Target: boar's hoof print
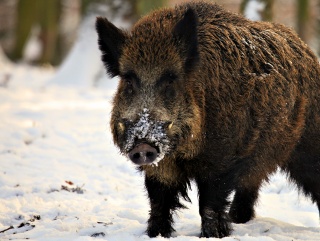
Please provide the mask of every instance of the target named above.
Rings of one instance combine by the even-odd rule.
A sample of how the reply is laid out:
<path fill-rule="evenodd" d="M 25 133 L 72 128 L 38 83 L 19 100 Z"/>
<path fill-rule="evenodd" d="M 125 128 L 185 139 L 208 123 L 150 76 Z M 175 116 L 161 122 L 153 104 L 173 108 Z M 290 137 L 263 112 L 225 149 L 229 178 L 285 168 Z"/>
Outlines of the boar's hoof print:
<path fill-rule="evenodd" d="M 158 153 L 156 149 L 148 144 L 144 143 L 142 143 L 133 148 L 129 153 L 129 157 L 131 161 L 138 165 L 152 164 L 151 163 L 157 158 L 157 155 Z"/>

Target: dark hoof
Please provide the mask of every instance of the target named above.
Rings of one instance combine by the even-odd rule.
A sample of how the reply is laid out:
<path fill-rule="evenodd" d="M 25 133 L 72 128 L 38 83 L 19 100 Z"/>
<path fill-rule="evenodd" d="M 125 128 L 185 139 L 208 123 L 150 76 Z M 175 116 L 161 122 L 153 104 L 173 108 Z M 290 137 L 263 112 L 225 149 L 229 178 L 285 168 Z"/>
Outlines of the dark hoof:
<path fill-rule="evenodd" d="M 233 223 L 242 224 L 247 222 L 254 218 L 255 214 L 254 209 L 250 207 L 245 207 L 239 208 L 232 205 L 230 209 L 229 214 L 230 219 Z"/>
<path fill-rule="evenodd" d="M 222 238 L 230 235 L 232 231 L 232 227 L 228 217 L 227 214 L 223 213 L 221 214 L 216 214 L 212 215 L 209 217 L 203 217 L 202 220 L 201 234 L 200 237 L 211 238 L 209 237 Z"/>
<path fill-rule="evenodd" d="M 171 237 L 172 232 L 174 232 L 174 230 L 172 227 L 170 222 L 165 220 L 161 220 L 156 218 L 150 218 L 148 222 L 148 227 L 146 232 L 149 237 L 151 238 L 156 237 L 160 234 L 162 237 L 169 238 Z"/>

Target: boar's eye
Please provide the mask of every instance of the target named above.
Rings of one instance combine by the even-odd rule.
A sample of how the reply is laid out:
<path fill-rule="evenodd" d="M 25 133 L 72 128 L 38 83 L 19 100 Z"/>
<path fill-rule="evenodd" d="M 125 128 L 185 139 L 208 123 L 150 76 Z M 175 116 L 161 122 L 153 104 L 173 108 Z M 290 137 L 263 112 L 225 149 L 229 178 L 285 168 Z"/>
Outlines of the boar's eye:
<path fill-rule="evenodd" d="M 177 75 L 175 73 L 171 72 L 167 71 L 169 72 L 165 72 L 160 78 L 158 82 L 158 85 L 163 85 L 167 86 L 172 84 L 177 79 Z"/>
<path fill-rule="evenodd" d="M 125 85 L 125 89 L 128 94 L 134 93 L 132 92 L 139 87 L 139 83 L 140 83 L 139 79 L 135 73 L 131 71 L 130 71 L 121 76 L 123 81 L 124 81 Z"/>
<path fill-rule="evenodd" d="M 173 86 L 177 79 L 177 75 L 175 73 L 171 72 L 167 71 L 169 72 L 165 72 L 158 81 L 157 83 L 157 87 L 160 87 L 164 92 L 167 99 L 171 99 L 174 98 L 175 94 L 175 89 Z"/>

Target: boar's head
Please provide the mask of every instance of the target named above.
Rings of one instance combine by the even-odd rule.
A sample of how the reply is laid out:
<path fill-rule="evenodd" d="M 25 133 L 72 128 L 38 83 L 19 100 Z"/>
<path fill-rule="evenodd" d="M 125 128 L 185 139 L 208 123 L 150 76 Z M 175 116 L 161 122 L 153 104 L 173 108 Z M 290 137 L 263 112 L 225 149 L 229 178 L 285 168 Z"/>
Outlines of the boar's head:
<path fill-rule="evenodd" d="M 194 150 L 191 139 L 200 132 L 201 124 L 199 109 L 195 103 L 194 93 L 198 90 L 192 76 L 196 68 L 198 61 L 197 18 L 194 10 L 188 9 L 179 13 L 169 12 L 170 10 L 161 11 L 145 17 L 138 22 L 129 33 L 117 28 L 105 18 L 97 18 L 96 26 L 99 46 L 102 53 L 102 59 L 108 72 L 112 77 L 119 76 L 120 80 L 116 94 L 113 101 L 113 107 L 111 121 L 111 127 L 114 141 L 122 153 L 127 156 L 137 165 L 155 164 L 164 158 L 174 155 L 179 156 L 187 155 Z"/>

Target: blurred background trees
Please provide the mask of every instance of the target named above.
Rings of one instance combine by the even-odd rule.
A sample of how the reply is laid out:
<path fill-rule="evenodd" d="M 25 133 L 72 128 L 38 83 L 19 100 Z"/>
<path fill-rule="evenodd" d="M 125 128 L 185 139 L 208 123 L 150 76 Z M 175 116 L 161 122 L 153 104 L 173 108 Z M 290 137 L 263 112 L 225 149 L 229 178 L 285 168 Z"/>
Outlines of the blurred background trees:
<path fill-rule="evenodd" d="M 15 44 L 10 55 L 13 60 L 17 60 L 22 58 L 24 48 L 28 39 L 31 34 L 37 34 L 40 42 L 42 43 L 42 48 L 40 53 L 39 51 L 39 57 L 38 62 L 43 63 L 47 62 L 55 64 L 59 62 L 60 58 L 58 48 L 59 50 L 59 41 L 58 37 L 59 33 L 59 22 L 61 13 L 62 3 L 58 0 L 42 1 L 44 0 L 19 0 L 17 3 L 17 20 L 15 28 Z"/>
<path fill-rule="evenodd" d="M 0 0 L 0 43 L 5 52 L 11 60 L 16 61 L 23 59 L 35 64 L 47 64 L 56 65 L 60 64 L 70 49 L 77 36 L 77 31 L 81 22 L 81 19 L 92 13 L 98 15 L 106 11 L 98 11 L 105 6 L 110 7 L 115 14 L 121 14 L 123 18 L 129 19 L 133 22 L 138 19 L 138 16 L 143 15 L 151 10 L 165 5 L 165 0 L 150 1 L 146 0 L 64 0 Z"/>
<path fill-rule="evenodd" d="M 260 6 L 261 10 L 257 13 L 261 16 L 260 17 L 259 19 L 263 21 L 272 21 L 273 19 L 273 12 L 274 0 L 260 0 L 256 1 L 248 0 L 242 0 L 241 4 L 240 5 L 240 14 L 241 12 L 244 16 L 246 11 L 246 10 L 251 7 L 250 4 L 252 5 L 253 4 L 259 6 Z"/>
<path fill-rule="evenodd" d="M 91 14 L 100 15 L 104 13 L 103 8 L 107 7 L 112 10 L 114 16 L 119 15 L 124 19 L 132 23 L 151 10 L 163 6 L 174 5 L 181 2 L 185 2 L 185 0 L 159 0 L 155 1 L 147 0 L 46 0 L 0 0 L 0 46 L 9 58 L 14 61 L 20 61 L 22 60 L 36 64 L 42 64 L 59 65 L 70 50 L 77 36 L 77 32 L 82 21 L 87 15 Z M 255 9 L 258 20 L 271 21 L 279 22 L 296 29 L 301 38 L 320 54 L 320 0 L 216 0 L 217 3 L 234 12 L 238 12 L 247 15 Z"/>

